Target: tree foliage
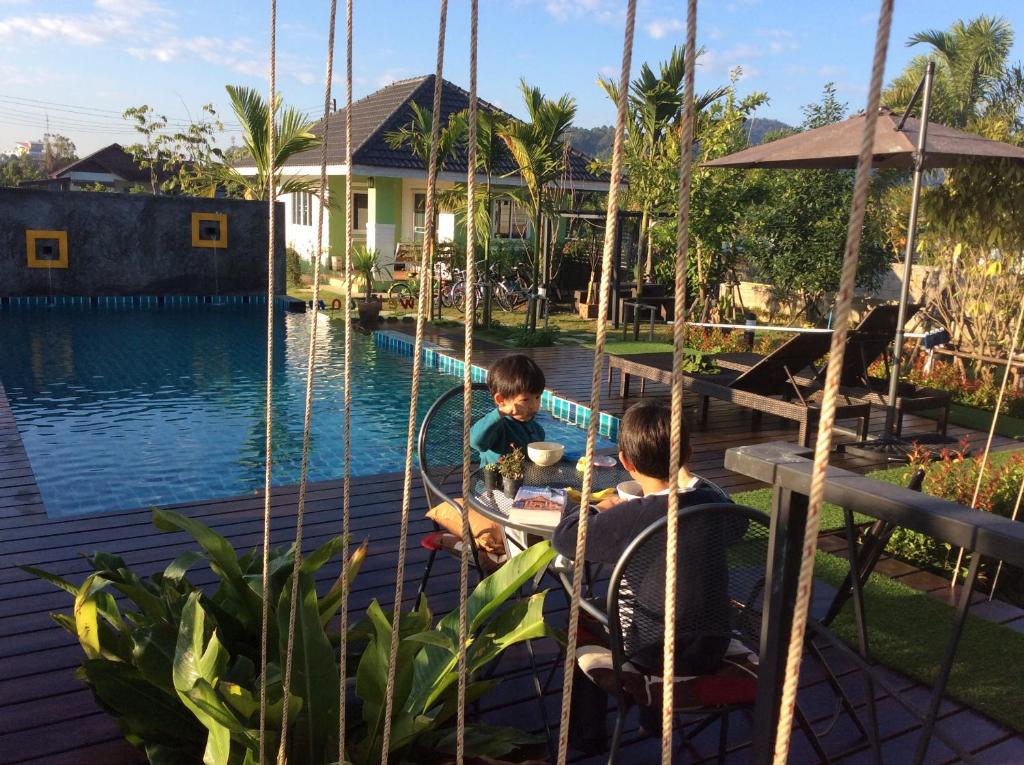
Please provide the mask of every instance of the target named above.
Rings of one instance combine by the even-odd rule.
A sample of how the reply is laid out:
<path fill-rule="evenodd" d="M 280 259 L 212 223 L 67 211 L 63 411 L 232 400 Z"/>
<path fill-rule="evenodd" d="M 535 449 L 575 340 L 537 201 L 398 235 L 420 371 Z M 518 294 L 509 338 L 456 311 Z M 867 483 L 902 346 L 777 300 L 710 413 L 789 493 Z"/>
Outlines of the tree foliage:
<path fill-rule="evenodd" d="M 158 113 L 150 105 L 143 105 L 125 110 L 123 117 L 133 123 L 142 140 L 125 148 L 139 167 L 148 170 L 150 175 L 150 189 L 152 193 L 178 193 L 195 196 L 212 194 L 216 184 L 213 179 L 213 165 L 222 158 L 222 151 L 213 145 L 223 127 L 212 104 L 202 106 L 202 118 L 191 122 L 182 130 L 170 132 L 167 117 Z"/>
<path fill-rule="evenodd" d="M 42 170 L 39 164 L 26 155 L 0 158 L 0 187 L 17 187 L 22 181 L 37 180 L 43 178 Z"/>

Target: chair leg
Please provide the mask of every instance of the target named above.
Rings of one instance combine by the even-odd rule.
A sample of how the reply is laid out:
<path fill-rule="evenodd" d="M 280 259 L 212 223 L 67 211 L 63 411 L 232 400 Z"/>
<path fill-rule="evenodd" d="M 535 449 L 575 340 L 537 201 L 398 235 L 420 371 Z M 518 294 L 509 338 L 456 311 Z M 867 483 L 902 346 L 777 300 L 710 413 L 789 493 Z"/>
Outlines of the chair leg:
<path fill-rule="evenodd" d="M 821 743 L 799 705 L 796 705 L 794 710 L 795 720 L 807 738 L 819 759 L 819 763 L 823 763 L 829 765 L 831 761 L 821 744 Z"/>
<path fill-rule="evenodd" d="M 629 707 L 622 698 L 617 700 L 617 713 L 611 742 L 609 752 L 608 765 L 615 765 L 616 759 L 626 715 Z"/>
<path fill-rule="evenodd" d="M 425 591 L 430 574 L 438 551 L 436 549 L 432 549 L 429 554 L 417 592 L 416 601 L 418 603 Z"/>
<path fill-rule="evenodd" d="M 719 765 L 725 765 L 728 748 L 728 734 L 730 714 L 727 712 L 721 716 L 719 735 L 719 744 L 718 759 Z"/>

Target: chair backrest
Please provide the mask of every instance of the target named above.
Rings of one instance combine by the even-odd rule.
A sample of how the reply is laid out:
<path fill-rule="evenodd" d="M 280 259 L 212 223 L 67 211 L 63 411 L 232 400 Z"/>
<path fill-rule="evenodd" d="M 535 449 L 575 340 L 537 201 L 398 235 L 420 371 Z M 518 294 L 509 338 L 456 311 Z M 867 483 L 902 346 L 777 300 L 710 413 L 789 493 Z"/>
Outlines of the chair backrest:
<path fill-rule="evenodd" d="M 447 500 L 450 490 L 460 490 L 452 485 L 454 478 L 461 475 L 463 457 L 462 440 L 463 416 L 463 386 L 460 384 L 445 392 L 431 405 L 420 427 L 417 449 L 420 471 L 427 491 Z M 476 421 L 491 411 L 495 405 L 486 383 L 474 383 L 472 387 L 472 422 Z M 474 465 L 479 463 L 479 455 L 474 450 L 470 456 Z"/>
<path fill-rule="evenodd" d="M 785 370 L 794 376 L 829 352 L 831 343 L 831 334 L 824 332 L 802 332 L 794 336 L 769 354 L 765 356 L 752 367 L 731 381 L 730 387 L 752 392 L 770 395 L 789 389 L 789 378 Z"/>
<path fill-rule="evenodd" d="M 714 503 L 683 508 L 679 510 L 676 605 L 676 676 L 711 673 L 720 662 L 731 639 L 737 639 L 756 652 L 759 640 L 769 541 L 768 517 L 759 511 L 731 503 Z M 610 580 L 607 607 L 613 666 L 617 676 L 627 660 L 643 671 L 658 674 L 662 665 L 664 626 L 664 570 L 667 518 L 661 518 L 642 532 L 621 555 Z"/>
<path fill-rule="evenodd" d="M 894 303 L 872 307 L 855 329 L 849 333 L 841 377 L 841 384 L 849 386 L 870 386 L 868 368 L 887 351 L 893 342 L 897 326 L 899 306 Z M 918 304 L 908 304 L 905 318 L 907 322 L 923 307 Z"/>

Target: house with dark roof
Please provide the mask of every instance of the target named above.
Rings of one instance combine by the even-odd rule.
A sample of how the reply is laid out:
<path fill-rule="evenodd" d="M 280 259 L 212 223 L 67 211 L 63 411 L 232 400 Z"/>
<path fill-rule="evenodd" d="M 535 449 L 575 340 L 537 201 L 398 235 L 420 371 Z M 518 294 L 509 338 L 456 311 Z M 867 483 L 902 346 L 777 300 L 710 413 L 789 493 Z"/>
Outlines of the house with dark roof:
<path fill-rule="evenodd" d="M 24 182 L 20 185 L 53 190 L 79 190 L 87 186 L 98 184 L 114 191 L 126 191 L 134 187 L 152 188 L 150 170 L 139 167 L 132 156 L 119 143 L 113 143 L 80 159 L 76 160 L 54 172 L 47 178 L 41 180 Z M 157 184 L 161 183 L 169 178 L 171 173 L 158 168 L 157 173 Z"/>
<path fill-rule="evenodd" d="M 384 264 L 391 268 L 398 246 L 423 240 L 427 165 L 406 148 L 394 149 L 387 144 L 386 135 L 409 124 L 413 118 L 412 103 L 429 110 L 432 106 L 435 75 L 429 75 L 392 83 L 352 104 L 352 168 L 346 167 L 345 109 L 338 110 L 316 124 L 311 132 L 326 137 L 329 187 L 325 239 L 334 255 L 343 255 L 345 236 L 345 177 L 352 172 L 354 192 L 354 225 L 356 242 L 378 250 Z M 308 257 L 315 251 L 318 199 L 309 193 L 285 195 L 286 242 Z M 609 177 L 590 172 L 591 157 L 570 149 L 567 169 L 560 184 L 568 190 L 606 192 Z M 496 199 L 492 210 L 492 235 L 499 238 L 529 235 L 529 215 L 508 198 Z M 466 180 L 467 162 L 465 147 L 460 146 L 438 174 L 438 189 L 448 189 Z M 441 120 L 444 125 L 450 115 L 469 108 L 469 93 L 445 79 L 442 86 Z M 283 173 L 319 178 L 321 147 L 290 157 Z M 491 182 L 505 186 L 521 186 L 515 163 L 507 151 L 501 158 Z M 457 232 L 454 212 L 441 209 L 438 220 L 439 240 L 464 239 L 464 232 Z M 479 99 L 479 108 L 510 117 L 495 106 Z M 239 172 L 246 172 L 246 161 L 238 163 Z"/>

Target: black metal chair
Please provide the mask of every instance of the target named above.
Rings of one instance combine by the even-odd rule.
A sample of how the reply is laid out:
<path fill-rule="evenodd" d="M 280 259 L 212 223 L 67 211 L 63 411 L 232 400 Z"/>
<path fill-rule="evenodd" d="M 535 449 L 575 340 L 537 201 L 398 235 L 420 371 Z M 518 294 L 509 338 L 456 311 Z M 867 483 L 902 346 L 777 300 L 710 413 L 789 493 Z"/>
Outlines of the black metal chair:
<path fill-rule="evenodd" d="M 451 491 L 461 493 L 461 478 L 463 463 L 463 386 L 460 384 L 445 392 L 431 405 L 420 427 L 417 445 L 417 455 L 421 477 L 429 506 L 446 502 L 459 513 L 461 506 L 451 495 Z M 417 598 L 425 591 L 437 554 L 443 551 L 451 551 L 438 543 L 443 530 L 438 524 L 434 523 L 435 532 L 421 539 L 421 545 L 430 551 L 419 586 Z M 474 383 L 472 387 L 471 417 L 474 422 L 489 413 L 495 406 L 486 383 Z M 471 561 L 478 573 L 482 571 L 477 546 L 473 544 Z M 479 465 L 479 455 L 474 451 L 470 456 L 474 466 Z"/>
<path fill-rule="evenodd" d="M 677 556 L 675 707 L 678 714 L 704 718 L 684 734 L 683 743 L 719 720 L 719 762 L 725 761 L 730 713 L 753 708 L 757 684 L 757 655 L 762 624 L 762 610 L 769 546 L 768 517 L 756 510 L 727 502 L 682 508 L 679 512 L 679 544 Z M 615 763 L 628 709 L 633 705 L 660 707 L 663 679 L 660 675 L 664 629 L 664 570 L 667 519 L 663 518 L 648 526 L 624 551 L 611 576 L 604 619 L 589 607 L 586 612 L 605 624 L 608 634 L 608 648 L 584 646 L 579 653 L 579 666 L 593 682 L 616 697 L 618 709 L 607 762 Z M 829 760 L 805 716 L 798 707 L 795 718 L 822 763 Z"/>

